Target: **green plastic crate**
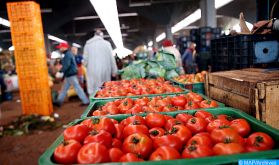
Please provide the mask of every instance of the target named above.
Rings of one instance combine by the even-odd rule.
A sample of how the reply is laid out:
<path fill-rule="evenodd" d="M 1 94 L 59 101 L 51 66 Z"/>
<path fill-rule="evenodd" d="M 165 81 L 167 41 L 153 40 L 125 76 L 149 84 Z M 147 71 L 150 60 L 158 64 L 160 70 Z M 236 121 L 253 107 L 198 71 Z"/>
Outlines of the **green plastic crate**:
<path fill-rule="evenodd" d="M 189 92 L 190 91 L 184 88 L 181 88 L 181 87 L 177 85 L 174 85 L 172 86 L 179 87 L 184 91 L 182 92 L 174 93 L 170 93 L 156 94 L 142 95 L 126 96 L 111 97 L 99 98 L 95 97 L 98 91 L 97 91 L 90 96 L 90 102 L 92 102 L 98 100 L 110 100 L 117 99 L 132 98 L 146 97 L 161 96 L 166 96 L 176 94 L 185 94 Z"/>
<path fill-rule="evenodd" d="M 170 81 L 174 83 L 174 84 L 183 88 L 186 89 L 190 90 L 197 93 L 205 94 L 205 90 L 204 83 L 202 82 L 198 83 L 186 84 L 181 83 L 173 79 L 170 79 Z"/>
<path fill-rule="evenodd" d="M 259 131 L 264 132 L 270 135 L 274 139 L 276 144 L 275 149 L 268 151 L 255 152 L 251 153 L 235 154 L 233 155 L 215 156 L 201 158 L 189 159 L 182 159 L 163 161 L 148 161 L 144 162 L 124 163 L 103 163 L 110 165 L 138 165 L 136 164 L 145 165 L 174 165 L 172 164 L 179 165 L 207 165 L 226 164 L 230 164 L 234 163 L 237 164 L 238 160 L 245 159 L 274 159 L 279 158 L 279 131 L 259 121 L 245 113 L 239 110 L 231 108 L 224 107 L 220 108 L 205 110 L 212 113 L 216 115 L 221 114 L 226 114 L 236 118 L 243 118 L 247 120 L 250 124 L 253 132 Z M 40 157 L 38 161 L 40 165 L 50 165 L 55 164 L 53 161 L 53 153 L 56 147 L 63 142 L 63 134 L 61 134 L 55 141 Z M 167 112 L 163 113 L 169 115 L 174 116 L 180 113 L 186 113 L 193 114 L 197 111 L 193 110 L 186 111 Z M 110 116 L 108 117 L 113 118 L 120 121 L 132 115 L 123 115 L 121 116 Z M 74 125 L 80 123 L 85 119 L 79 119 L 74 121 L 69 125 Z M 93 118 L 98 118 L 96 117 L 90 117 Z"/>
<path fill-rule="evenodd" d="M 96 100 L 90 103 L 90 105 L 86 108 L 85 112 L 81 115 L 81 119 L 82 118 L 90 117 L 94 110 L 97 110 L 97 108 L 104 105 L 109 102 L 116 100 L 117 99 L 108 99 L 106 100 Z M 162 96 L 164 97 L 169 96 L 173 96 L 178 95 L 180 94 L 174 94 L 164 95 L 160 94 L 162 95 L 156 95 L 158 96 Z M 226 106 L 222 103 L 215 101 L 217 102 L 219 106 L 217 107 L 224 107 Z M 203 97 L 205 99 L 212 100 L 210 99 L 206 96 L 202 94 L 199 93 L 199 95 Z M 155 97 L 156 96 L 148 95 L 150 96 L 146 96 L 149 98 Z M 132 98 L 134 100 L 138 98 L 145 97 L 143 96 L 140 97 Z M 198 108 L 201 109 L 205 109 L 203 108 Z M 120 115 L 124 115 L 122 114 L 117 114 Z M 212 108 L 207 108 L 210 109 Z"/>

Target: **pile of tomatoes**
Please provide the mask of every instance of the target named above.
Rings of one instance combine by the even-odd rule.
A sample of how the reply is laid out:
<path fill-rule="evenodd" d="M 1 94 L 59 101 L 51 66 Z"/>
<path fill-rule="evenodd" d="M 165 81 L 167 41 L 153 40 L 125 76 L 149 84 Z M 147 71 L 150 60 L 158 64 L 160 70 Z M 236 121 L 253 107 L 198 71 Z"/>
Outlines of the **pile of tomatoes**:
<path fill-rule="evenodd" d="M 186 74 L 175 77 L 173 79 L 178 82 L 184 84 L 189 84 L 196 83 L 205 82 L 205 75 L 208 73 L 205 71 L 200 72 L 202 73 L 190 74 Z"/>
<path fill-rule="evenodd" d="M 218 107 L 218 105 L 216 101 L 212 100 L 206 100 L 198 94 L 191 92 L 188 93 L 184 95 L 172 96 L 168 96 L 164 98 L 161 96 L 154 97 L 150 99 L 146 97 L 140 98 L 134 100 L 130 98 L 121 99 L 106 103 L 105 105 L 96 110 L 91 114 L 94 116 L 100 116 L 110 114 L 110 115 L 121 114 L 136 114 L 146 112 L 167 112 L 181 110 L 185 110 L 203 108 L 207 108 Z"/>
<path fill-rule="evenodd" d="M 156 94 L 169 93 L 173 93 L 184 92 L 181 88 L 171 85 L 169 81 L 166 81 L 162 78 L 158 78 L 156 79 L 137 79 L 127 80 L 115 81 L 111 81 L 104 83 L 104 87 L 100 90 L 97 93 L 95 97 L 99 98 L 110 97 L 128 96 L 143 95 Z"/>
<path fill-rule="evenodd" d="M 252 132 L 250 125 L 246 120 L 241 118 L 235 119 L 223 114 L 215 116 L 206 111 L 200 110 L 193 115 L 184 113 L 178 114 L 175 118 L 170 116 L 156 113 L 149 113 L 146 117 L 136 116 L 132 116 L 125 119 L 120 122 L 106 117 L 87 119 L 77 125 L 69 127 L 64 131 L 64 142 L 57 147 L 54 152 L 54 159 L 56 163 L 66 164 L 79 163 L 83 163 L 88 164 L 93 163 L 116 162 L 156 161 L 163 160 L 184 159 L 204 157 L 218 155 L 224 155 L 270 150 L 274 147 L 274 141 L 269 135 L 263 132 Z"/>

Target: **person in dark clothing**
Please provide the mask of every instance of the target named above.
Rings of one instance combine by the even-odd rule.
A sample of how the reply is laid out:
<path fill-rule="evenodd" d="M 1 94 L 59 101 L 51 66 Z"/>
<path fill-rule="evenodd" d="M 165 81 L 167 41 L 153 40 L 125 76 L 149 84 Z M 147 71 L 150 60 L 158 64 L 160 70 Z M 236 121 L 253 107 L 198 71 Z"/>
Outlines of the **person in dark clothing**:
<path fill-rule="evenodd" d="M 64 77 L 64 83 L 61 91 L 54 105 L 61 106 L 64 100 L 68 90 L 72 84 L 76 92 L 80 99 L 81 99 L 82 103 L 81 105 L 88 105 L 89 103 L 89 101 L 82 88 L 81 88 L 77 78 L 77 66 L 73 54 L 68 50 L 69 46 L 67 43 L 60 43 L 57 47 L 60 51 L 60 52 L 64 54 L 64 56 L 62 60 L 62 67 L 60 71 L 58 72 L 63 73 Z"/>
<path fill-rule="evenodd" d="M 182 61 L 185 72 L 185 73 L 190 74 L 191 74 L 196 72 L 195 57 L 195 43 L 191 42 L 189 48 L 186 49 L 186 50 L 182 56 Z"/>

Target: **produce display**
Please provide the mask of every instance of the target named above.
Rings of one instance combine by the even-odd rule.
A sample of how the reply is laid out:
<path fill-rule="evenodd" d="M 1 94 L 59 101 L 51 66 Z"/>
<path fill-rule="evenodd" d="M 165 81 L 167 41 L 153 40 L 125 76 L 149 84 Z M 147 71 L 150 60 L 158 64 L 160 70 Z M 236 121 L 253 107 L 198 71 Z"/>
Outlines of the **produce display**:
<path fill-rule="evenodd" d="M 213 100 L 210 100 L 204 99 L 201 95 L 191 92 L 188 93 L 183 95 L 171 96 L 161 97 L 163 96 L 158 96 L 151 98 L 146 97 L 138 98 L 134 100 L 130 98 L 120 99 L 106 103 L 105 105 L 100 107 L 92 113 L 92 116 L 112 115 L 121 114 L 135 114 L 147 112 L 168 112 L 180 110 L 186 110 L 202 108 L 212 108 L 217 107 L 219 106 L 217 102 Z"/>
<path fill-rule="evenodd" d="M 275 147 L 275 143 L 272 137 L 266 133 L 262 132 L 254 132 L 247 119 L 241 118 L 233 118 L 225 114 L 214 115 L 207 111 L 199 110 L 192 115 L 185 113 L 178 114 L 174 117 L 156 113 L 148 113 L 145 117 L 139 116 L 131 116 L 120 121 L 104 117 L 98 118 L 91 118 L 83 120 L 78 124 L 65 129 L 63 135 L 65 141 L 55 148 L 53 155 L 53 160 L 55 163 L 68 164 L 80 163 L 87 164 L 113 162 L 129 162 L 152 161 L 183 159 L 188 159 L 204 157 L 235 154 L 270 150 Z"/>
<path fill-rule="evenodd" d="M 174 81 L 178 82 L 182 84 L 188 84 L 205 82 L 205 76 L 207 73 L 206 71 L 202 71 L 201 73 L 192 74 L 188 74 L 180 75 L 171 79 L 176 80 Z"/>
<path fill-rule="evenodd" d="M 147 78 L 163 77 L 167 79 L 171 79 L 173 77 L 178 76 L 180 72 L 176 63 L 174 55 L 169 53 L 162 50 L 158 52 L 157 52 L 154 58 L 145 60 L 141 60 L 133 61 L 133 63 L 124 68 L 120 71 L 121 77 L 123 79 Z"/>
<path fill-rule="evenodd" d="M 166 81 L 162 78 L 159 78 L 155 79 L 137 79 L 127 80 L 115 81 L 111 81 L 104 83 L 104 86 L 97 92 L 95 97 L 97 98 L 112 97 L 126 96 L 147 95 L 154 94 L 173 93 L 177 93 L 182 92 L 184 91 L 180 88 L 176 86 L 171 85 L 169 81 Z"/>

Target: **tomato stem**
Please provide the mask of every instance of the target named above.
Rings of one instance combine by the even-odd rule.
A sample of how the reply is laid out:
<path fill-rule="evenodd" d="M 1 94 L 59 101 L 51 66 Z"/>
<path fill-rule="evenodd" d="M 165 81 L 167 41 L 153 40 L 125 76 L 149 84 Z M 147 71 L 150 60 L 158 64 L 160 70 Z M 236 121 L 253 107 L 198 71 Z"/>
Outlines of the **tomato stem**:
<path fill-rule="evenodd" d="M 190 151 L 194 151 L 198 148 L 194 145 L 192 145 L 188 147 L 188 150 Z"/>
<path fill-rule="evenodd" d="M 189 121 L 193 124 L 197 123 L 196 122 L 196 119 L 194 118 L 193 118 Z"/>
<path fill-rule="evenodd" d="M 178 128 L 173 127 L 170 132 L 170 134 L 173 134 L 177 132 L 178 130 Z"/>
<path fill-rule="evenodd" d="M 139 142 L 140 140 L 138 138 L 134 137 L 133 136 L 132 141 L 134 144 L 140 143 Z"/>
<path fill-rule="evenodd" d="M 99 124 L 100 120 L 99 118 L 93 118 L 92 121 L 93 124 Z"/>
<path fill-rule="evenodd" d="M 158 130 L 154 130 L 150 132 L 151 135 L 156 136 L 160 133 L 159 132 Z"/>

